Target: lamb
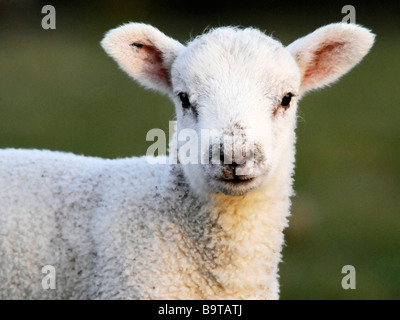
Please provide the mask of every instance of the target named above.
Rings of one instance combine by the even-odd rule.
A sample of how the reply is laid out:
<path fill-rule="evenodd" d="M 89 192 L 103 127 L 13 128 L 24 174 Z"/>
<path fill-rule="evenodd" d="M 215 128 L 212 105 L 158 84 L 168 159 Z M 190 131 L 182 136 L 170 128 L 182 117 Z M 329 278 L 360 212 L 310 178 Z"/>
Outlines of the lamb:
<path fill-rule="evenodd" d="M 211 143 L 202 143 L 198 149 L 197 162 L 184 163 L 180 150 L 186 143 L 175 136 L 169 148 L 178 150 L 178 164 L 163 164 L 168 158 L 139 157 L 110 160 L 49 151 L 6 149 L 0 151 L 0 299 L 279 299 L 278 269 L 284 240 L 283 231 L 288 225 L 295 155 L 297 102 L 306 92 L 331 84 L 358 63 L 373 45 L 374 35 L 362 26 L 340 23 L 327 25 L 285 47 L 278 41 L 253 28 L 222 27 L 214 29 L 192 40 L 185 46 L 149 25 L 130 22 L 108 32 L 101 43 L 106 52 L 115 59 L 122 69 L 144 86 L 168 94 L 176 105 L 177 135 L 187 129 L 199 134 L 203 130 L 217 130 L 223 136 L 241 135 L 242 143 L 231 144 L 217 136 Z M 46 289 L 43 285 L 42 267 L 48 265 L 55 266 L 56 288 Z M 249 150 L 243 153 L 245 141 L 253 141 Z M 213 163 L 215 146 L 219 163 Z"/>

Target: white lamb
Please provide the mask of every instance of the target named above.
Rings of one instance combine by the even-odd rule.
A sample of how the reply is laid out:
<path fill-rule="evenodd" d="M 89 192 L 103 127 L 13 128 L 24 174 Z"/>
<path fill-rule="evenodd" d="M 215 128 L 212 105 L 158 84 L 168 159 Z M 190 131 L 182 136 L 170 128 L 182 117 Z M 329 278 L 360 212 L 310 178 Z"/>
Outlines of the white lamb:
<path fill-rule="evenodd" d="M 110 160 L 46 151 L 5 149 L 0 151 L 0 298 L 63 299 L 277 299 L 279 295 L 278 273 L 284 229 L 288 223 L 294 163 L 297 102 L 304 92 L 332 83 L 359 62 L 372 46 L 375 36 L 361 26 L 339 23 L 325 26 L 285 47 L 279 42 L 253 28 L 241 29 L 226 27 L 214 29 L 183 46 L 150 25 L 130 23 L 109 31 L 102 42 L 104 49 L 131 76 L 145 86 L 168 94 L 176 105 L 178 135 L 183 129 L 191 129 L 200 134 L 205 129 L 217 129 L 226 136 L 239 131 L 243 141 L 254 139 L 252 150 L 244 155 L 240 145 L 235 144 L 229 151 L 219 151 L 220 164 L 208 163 L 215 147 L 226 147 L 221 139 L 200 146 L 198 156 L 199 164 L 150 164 L 147 157 Z M 56 289 L 42 287 L 42 266 L 53 265 L 56 272 Z"/>

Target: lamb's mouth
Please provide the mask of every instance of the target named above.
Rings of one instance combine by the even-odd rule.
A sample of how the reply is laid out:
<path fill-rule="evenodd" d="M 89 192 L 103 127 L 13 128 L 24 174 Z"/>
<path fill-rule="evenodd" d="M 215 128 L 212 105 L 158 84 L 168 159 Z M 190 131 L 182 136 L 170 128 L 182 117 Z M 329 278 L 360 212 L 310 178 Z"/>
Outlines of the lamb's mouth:
<path fill-rule="evenodd" d="M 246 194 L 258 188 L 259 182 L 258 176 L 235 176 L 237 175 L 228 178 L 226 177 L 221 177 L 217 179 L 218 183 L 216 187 L 218 191 L 226 195 L 235 196 L 241 196 Z"/>
<path fill-rule="evenodd" d="M 238 185 L 247 184 L 255 180 L 257 178 L 253 176 L 247 176 L 243 175 L 243 176 L 236 175 L 233 177 L 228 179 L 224 178 L 219 179 L 220 181 L 224 183 Z"/>

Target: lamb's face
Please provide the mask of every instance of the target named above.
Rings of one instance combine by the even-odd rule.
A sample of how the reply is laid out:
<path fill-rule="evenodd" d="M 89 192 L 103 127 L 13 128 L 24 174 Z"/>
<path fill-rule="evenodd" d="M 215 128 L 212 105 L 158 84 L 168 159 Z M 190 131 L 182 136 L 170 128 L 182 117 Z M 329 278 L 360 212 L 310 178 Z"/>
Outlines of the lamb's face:
<path fill-rule="evenodd" d="M 261 187 L 268 182 L 280 164 L 293 148 L 296 113 L 296 97 L 299 91 L 301 74 L 295 60 L 280 43 L 254 29 L 237 30 L 232 28 L 220 28 L 193 41 L 181 51 L 172 67 L 172 80 L 173 96 L 176 106 L 178 129 L 178 134 L 195 130 L 198 139 L 188 141 L 198 145 L 198 155 L 196 161 L 183 159 L 187 154 L 181 154 L 180 159 L 187 177 L 195 188 L 212 192 L 219 192 L 229 195 L 242 195 Z M 184 133 L 178 144 L 180 148 L 187 144 Z"/>
<path fill-rule="evenodd" d="M 129 23 L 108 32 L 102 42 L 104 48 L 128 74 L 145 86 L 167 93 L 172 97 L 176 105 L 178 124 L 178 142 L 189 135 L 189 149 L 186 142 L 180 142 L 180 160 L 188 180 L 196 191 L 219 192 L 230 195 L 243 195 L 267 184 L 277 171 L 282 163 L 290 163 L 293 159 L 295 135 L 296 103 L 300 94 L 332 83 L 358 63 L 370 49 L 374 41 L 374 35 L 364 28 L 356 25 L 341 23 L 332 24 L 318 29 L 306 36 L 297 40 L 285 48 L 278 42 L 254 29 L 219 28 L 198 38 L 185 46 L 151 26 L 139 23 Z M 291 174 L 286 166 L 284 174 Z M 194 153 L 187 157 L 187 152 Z"/>

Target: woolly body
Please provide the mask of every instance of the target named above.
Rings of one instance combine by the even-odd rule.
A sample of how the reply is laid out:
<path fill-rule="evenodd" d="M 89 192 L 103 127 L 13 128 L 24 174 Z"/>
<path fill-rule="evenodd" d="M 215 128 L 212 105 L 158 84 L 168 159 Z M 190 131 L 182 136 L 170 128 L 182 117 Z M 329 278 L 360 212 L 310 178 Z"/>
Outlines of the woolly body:
<path fill-rule="evenodd" d="M 0 184 L 7 187 L 1 198 L 1 269 L 3 273 L 0 285 L 3 298 L 108 298 L 183 299 L 224 298 L 265 298 L 266 285 L 276 290 L 275 277 L 265 279 L 265 270 L 276 272 L 276 261 L 279 257 L 279 248 L 283 239 L 282 230 L 286 225 L 288 198 L 276 200 L 273 194 L 267 198 L 265 192 L 256 192 L 238 199 L 217 194 L 207 199 L 200 199 L 190 191 L 179 166 L 152 165 L 150 172 L 145 158 L 106 160 L 45 151 L 2 150 L 0 161 Z M 52 264 L 57 270 L 57 290 L 43 290 L 41 267 Z M 263 214 L 274 208 L 277 215 Z M 243 277 L 249 279 L 248 283 L 242 281 Z M 270 298 L 278 298 L 271 294 Z"/>

